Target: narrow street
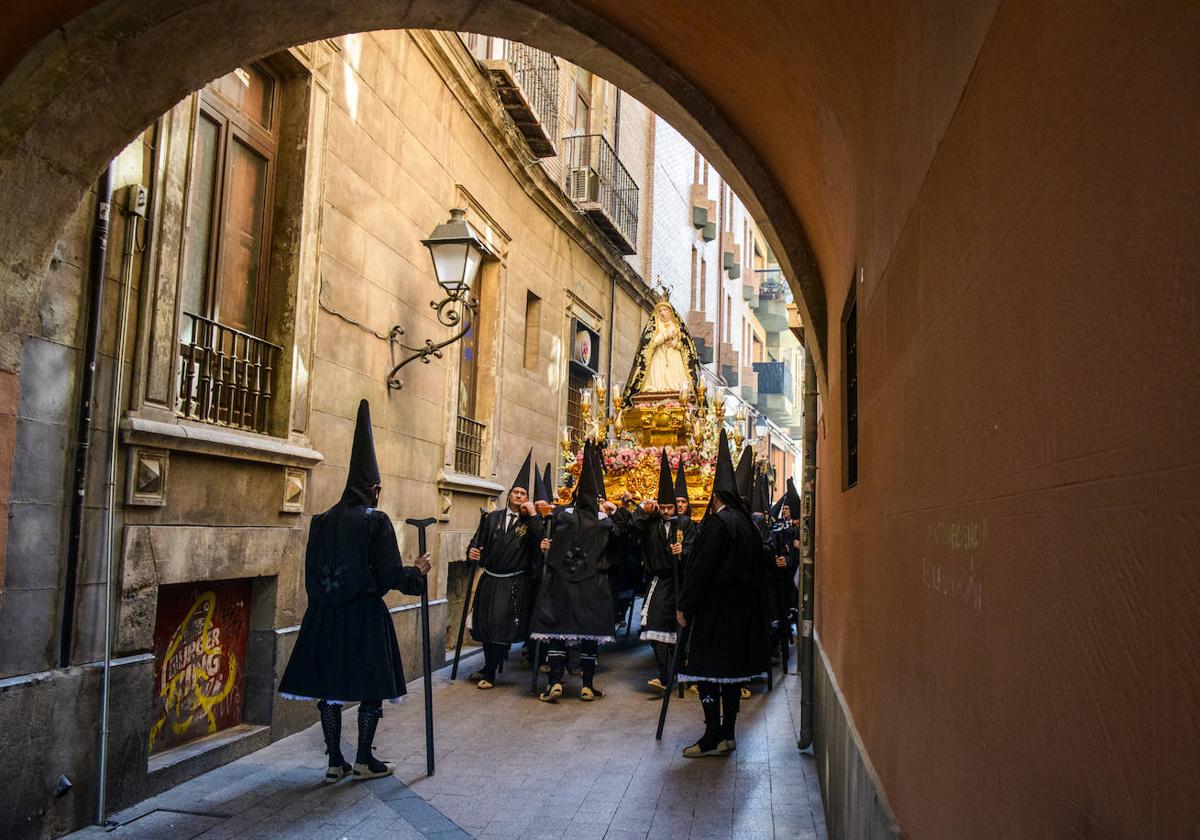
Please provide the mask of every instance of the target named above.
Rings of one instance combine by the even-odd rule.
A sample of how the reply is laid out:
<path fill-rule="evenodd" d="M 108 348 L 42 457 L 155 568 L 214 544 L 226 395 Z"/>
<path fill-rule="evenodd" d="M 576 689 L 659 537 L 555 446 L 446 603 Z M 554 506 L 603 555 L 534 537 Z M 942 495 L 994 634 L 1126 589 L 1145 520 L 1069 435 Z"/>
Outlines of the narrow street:
<path fill-rule="evenodd" d="M 85 829 L 72 837 L 155 838 L 392 838 L 621 838 L 825 838 L 826 832 L 813 756 L 795 749 L 800 677 L 788 674 L 770 694 L 760 685 L 741 708 L 736 754 L 728 758 L 683 759 L 679 752 L 702 731 L 695 695 L 673 701 L 662 743 L 652 738 L 660 703 L 643 685 L 654 666 L 648 647 L 623 641 L 603 651 L 597 684 L 607 692 L 603 700 L 588 705 L 577 700 L 578 678 L 568 677 L 566 697 L 554 706 L 539 703 L 529 694 L 530 676 L 515 650 L 497 688 L 485 693 L 466 681 L 450 682 L 448 666 L 435 673 L 436 775 L 424 777 L 422 682 L 414 680 L 403 703 L 386 707 L 375 754 L 398 763 L 395 778 L 320 785 L 324 760 L 320 731 L 315 725 L 114 816 L 116 830 Z M 346 754 L 352 756 L 356 713 L 351 709 L 342 723 Z M 460 677 L 477 664 L 477 656 L 466 661 Z"/>

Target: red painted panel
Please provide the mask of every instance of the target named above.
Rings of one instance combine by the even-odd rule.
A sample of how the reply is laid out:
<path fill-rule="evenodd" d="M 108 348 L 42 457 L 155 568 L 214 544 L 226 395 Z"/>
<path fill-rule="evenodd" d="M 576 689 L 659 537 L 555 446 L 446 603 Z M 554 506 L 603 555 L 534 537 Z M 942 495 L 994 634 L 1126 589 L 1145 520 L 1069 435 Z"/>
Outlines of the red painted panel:
<path fill-rule="evenodd" d="M 154 643 L 156 662 L 156 675 L 153 697 L 155 720 L 150 732 L 149 749 L 152 754 L 242 723 L 245 677 L 245 664 L 251 596 L 250 579 L 201 582 L 163 586 L 159 591 Z"/>

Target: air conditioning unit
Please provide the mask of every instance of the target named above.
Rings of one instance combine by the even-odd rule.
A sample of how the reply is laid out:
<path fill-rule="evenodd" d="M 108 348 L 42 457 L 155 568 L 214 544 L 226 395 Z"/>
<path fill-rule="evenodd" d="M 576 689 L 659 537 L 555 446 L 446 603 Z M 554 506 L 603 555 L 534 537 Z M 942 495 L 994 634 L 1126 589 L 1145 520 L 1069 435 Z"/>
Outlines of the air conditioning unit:
<path fill-rule="evenodd" d="M 566 182 L 568 195 L 572 201 L 578 204 L 599 202 L 599 187 L 600 183 L 598 173 L 592 167 L 574 167 L 568 169 Z"/>

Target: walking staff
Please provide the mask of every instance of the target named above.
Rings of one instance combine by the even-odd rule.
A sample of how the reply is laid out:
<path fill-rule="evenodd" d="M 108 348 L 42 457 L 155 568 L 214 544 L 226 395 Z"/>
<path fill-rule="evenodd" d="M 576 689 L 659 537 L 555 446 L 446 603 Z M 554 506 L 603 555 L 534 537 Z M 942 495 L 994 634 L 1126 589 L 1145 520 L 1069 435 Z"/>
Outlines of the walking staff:
<path fill-rule="evenodd" d="M 477 561 L 471 559 L 470 549 L 478 547 L 488 512 L 485 508 L 480 508 L 480 521 L 476 532 L 468 546 L 468 557 L 469 567 L 467 579 L 467 588 L 460 619 L 450 680 L 455 681 L 457 675 L 465 632 L 467 616 L 472 607 L 472 599 L 477 565 Z"/>
<path fill-rule="evenodd" d="M 422 638 L 424 671 L 423 676 L 424 689 L 427 771 L 427 776 L 434 775 L 434 747 L 432 687 L 431 652 L 429 617 L 428 582 L 426 577 L 420 596 L 421 604 Z M 427 543 L 426 528 L 436 522 L 435 518 L 430 517 L 423 519 L 407 519 L 406 523 L 418 529 L 419 554 L 425 556 Z"/>
<path fill-rule="evenodd" d="M 655 739 L 661 741 L 663 733 L 673 686 L 677 684 L 677 677 L 682 660 L 683 653 L 688 643 L 688 634 L 685 626 L 677 622 L 677 640 L 674 652 L 669 680 L 664 691 L 657 727 Z M 682 698 L 682 684 L 680 684 L 681 691 L 680 695 Z"/>

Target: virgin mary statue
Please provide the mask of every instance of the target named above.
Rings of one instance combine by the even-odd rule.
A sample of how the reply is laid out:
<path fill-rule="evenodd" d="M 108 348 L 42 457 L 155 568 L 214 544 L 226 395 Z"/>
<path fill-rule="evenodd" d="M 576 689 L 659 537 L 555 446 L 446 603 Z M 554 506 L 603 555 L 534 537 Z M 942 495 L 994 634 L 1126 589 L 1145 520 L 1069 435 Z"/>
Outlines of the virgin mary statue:
<path fill-rule="evenodd" d="M 694 385 L 693 366 L 698 365 L 694 346 L 670 303 L 666 300 L 659 300 L 653 311 L 653 316 L 643 333 L 640 350 L 629 383 L 632 394 L 670 393 L 678 394 L 682 388 L 692 389 Z"/>

